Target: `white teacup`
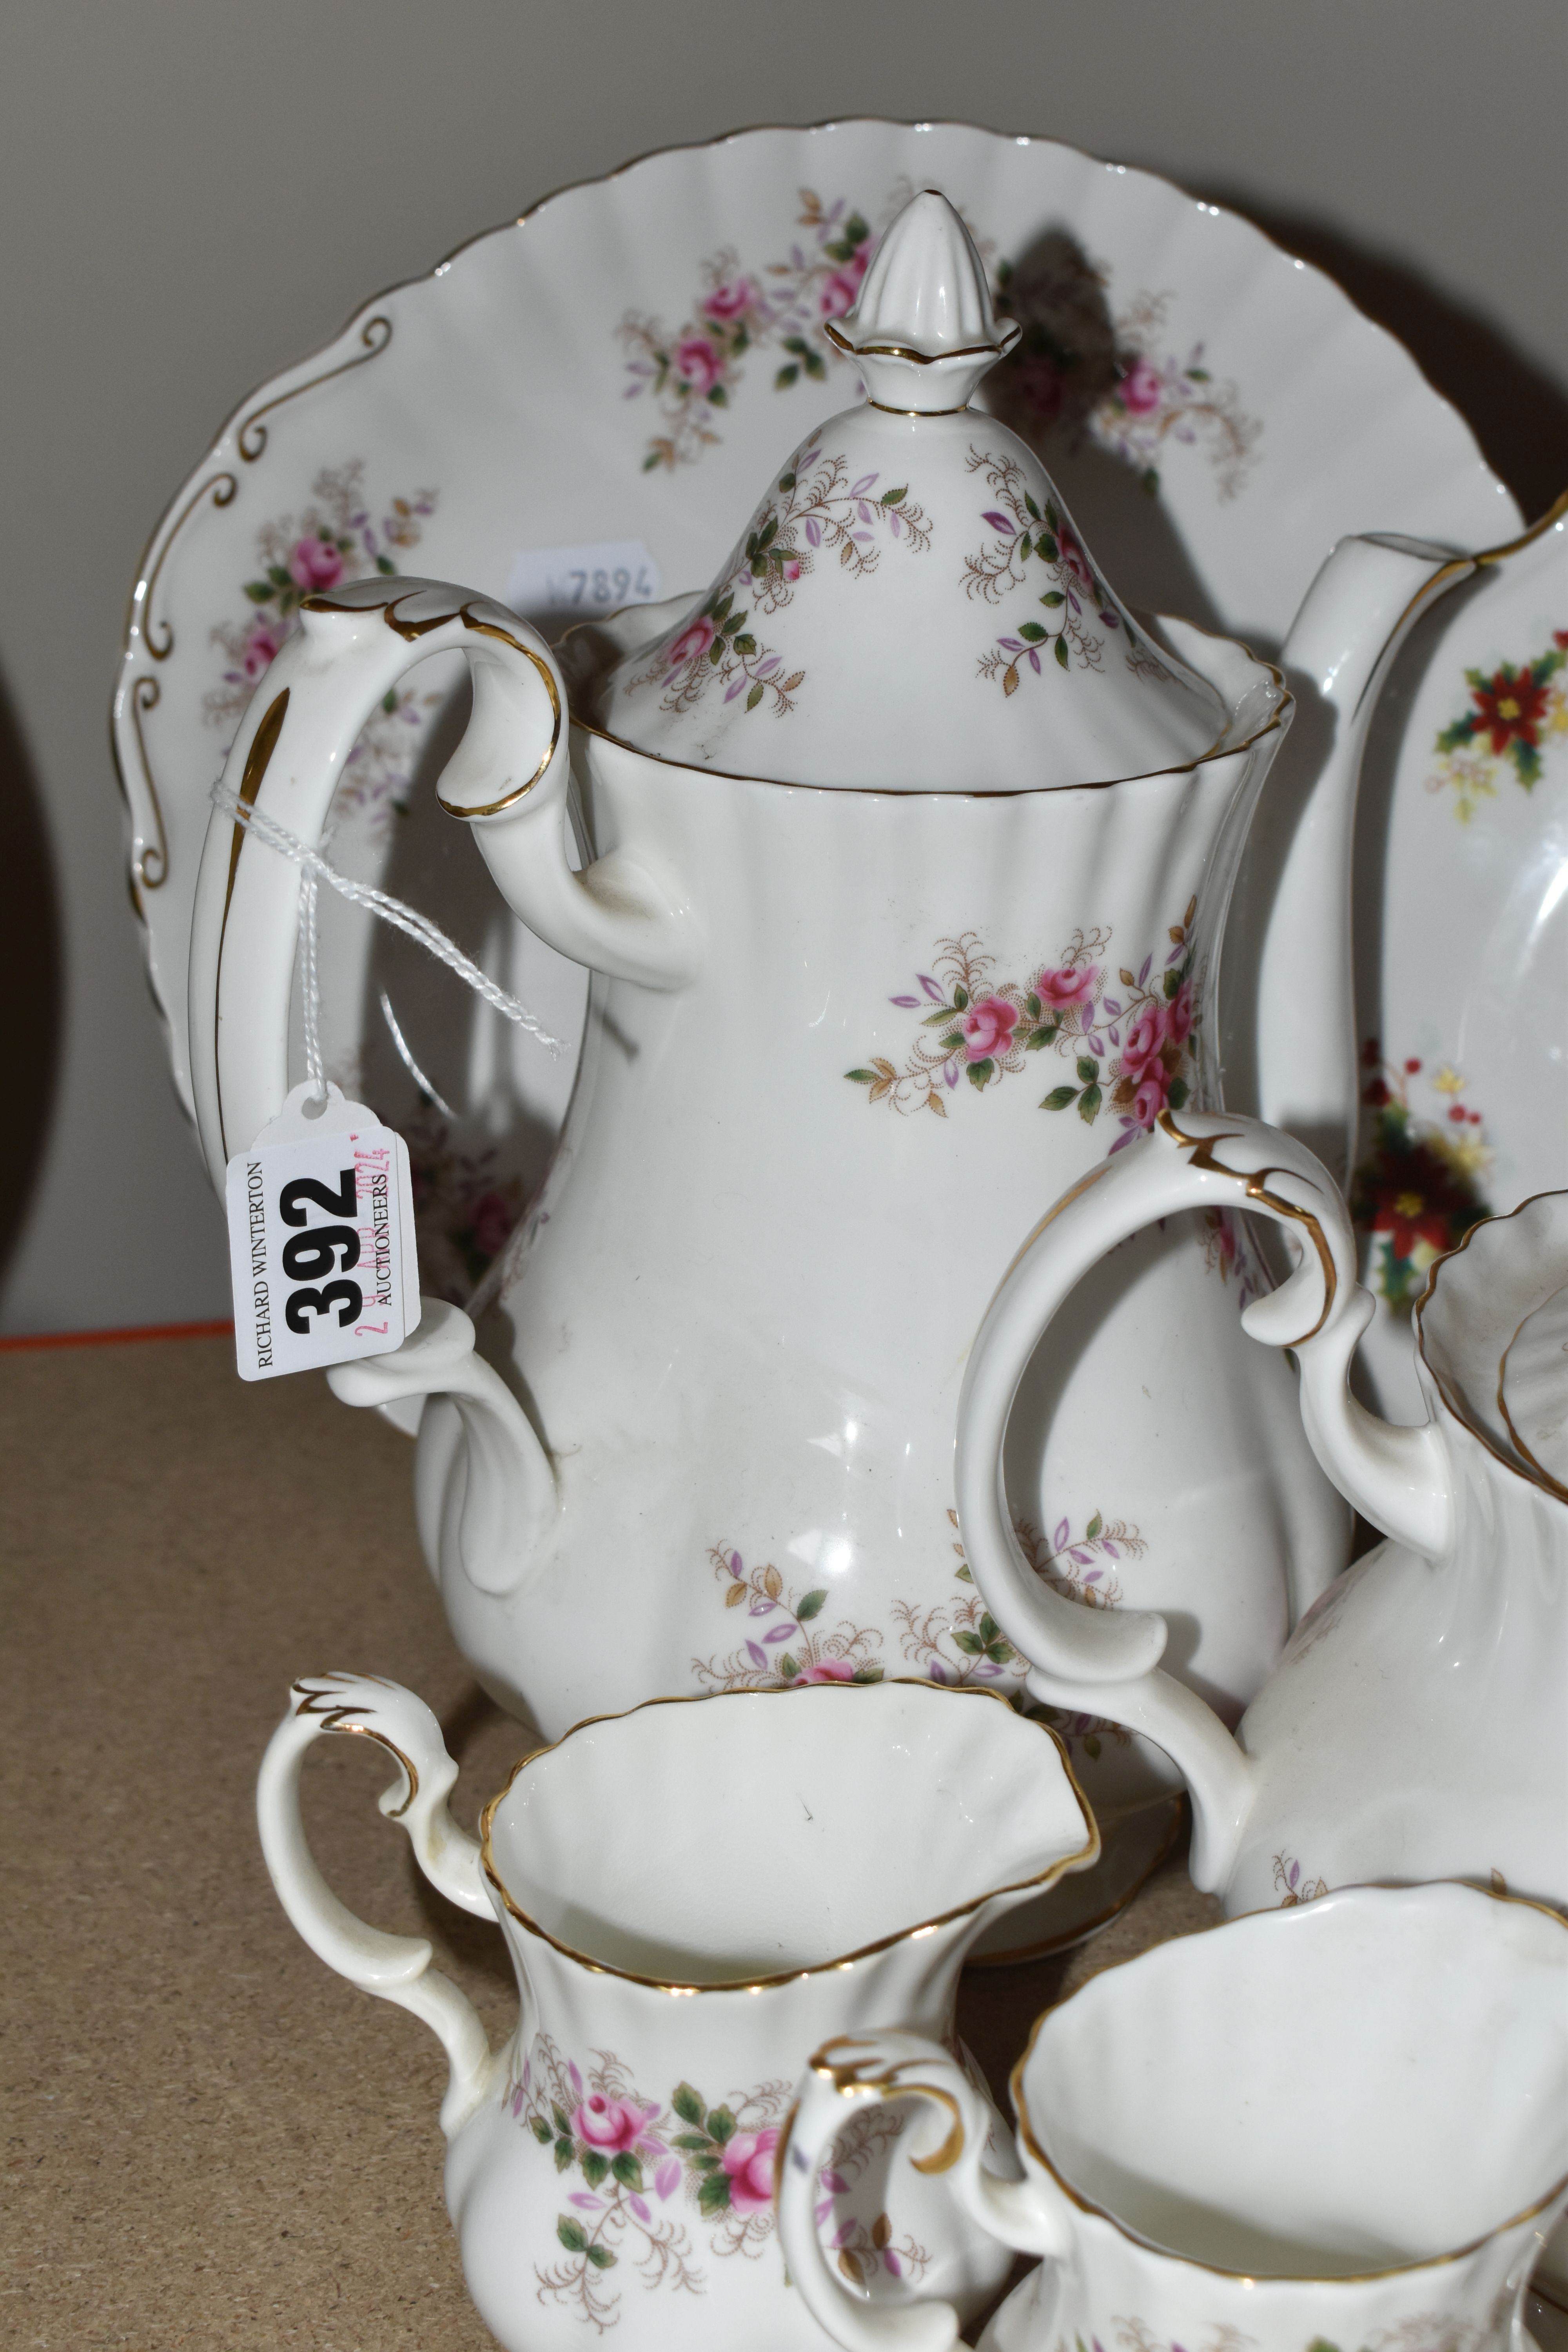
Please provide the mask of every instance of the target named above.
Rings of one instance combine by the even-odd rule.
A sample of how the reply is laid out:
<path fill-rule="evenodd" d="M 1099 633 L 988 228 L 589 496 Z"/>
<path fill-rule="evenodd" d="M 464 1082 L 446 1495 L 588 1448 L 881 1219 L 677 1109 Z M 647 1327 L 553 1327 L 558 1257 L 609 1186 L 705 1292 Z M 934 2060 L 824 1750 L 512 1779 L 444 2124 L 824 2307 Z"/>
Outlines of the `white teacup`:
<path fill-rule="evenodd" d="M 298 1682 L 261 1769 L 258 1810 L 268 1867 L 290 1921 L 320 1957 L 355 1983 L 426 2018 L 448 2051 L 446 2186 L 470 2294 L 506 2352 L 567 2352 L 614 2326 L 624 2352 L 826 2352 L 826 2342 L 802 2297 L 787 2291 L 772 2213 L 775 2156 L 801 2051 L 884 2017 L 952 2041 L 956 1981 L 967 1950 L 987 1926 L 1097 1856 L 1099 1838 L 1054 1735 L 987 1694 L 894 1681 L 661 1702 L 586 1723 L 520 1764 L 469 1839 L 447 1811 L 456 1771 L 431 1712 L 407 1691 L 368 1676 L 329 1675 Z M 398 1766 L 382 1809 L 403 1826 L 430 1882 L 467 1910 L 499 1920 L 519 1979 L 519 2030 L 497 2051 L 458 1986 L 430 1969 L 430 1944 L 368 1928 L 327 1889 L 303 1840 L 297 1786 L 305 1751 L 321 1733 L 357 1733 L 379 1743 Z M 967 2315 L 981 2313 L 1005 2279 L 1009 2258 L 908 2161 L 907 2114 L 886 2106 L 860 2118 L 840 2115 L 814 2226 L 887 2297 L 921 2277 Z M 968 2115 L 1009 2164 L 1008 2137 L 983 2094 L 970 2089 Z"/>
<path fill-rule="evenodd" d="M 1468 2352 L 1525 2341 L 1519 2313 L 1532 2263 L 1568 2197 L 1568 1924 L 1553 1913 L 1451 1883 L 1408 1889 L 1353 1888 L 1178 1940 L 1102 1973 L 1040 2021 L 1011 2079 L 1023 2179 L 1002 2179 L 982 2162 L 987 2115 L 944 2050 L 900 2032 L 836 2042 L 818 2053 L 802 2083 L 779 2175 L 780 2232 L 793 2279 L 824 2327 L 851 2352 L 943 2352 L 957 2335 L 958 2315 L 934 2301 L 879 2311 L 830 2266 L 811 2222 L 816 2171 L 847 2111 L 923 2090 L 938 2116 L 916 2163 L 945 2174 L 958 2205 L 1002 2242 L 1045 2258 L 995 2314 L 981 2343 L 990 2352 Z"/>

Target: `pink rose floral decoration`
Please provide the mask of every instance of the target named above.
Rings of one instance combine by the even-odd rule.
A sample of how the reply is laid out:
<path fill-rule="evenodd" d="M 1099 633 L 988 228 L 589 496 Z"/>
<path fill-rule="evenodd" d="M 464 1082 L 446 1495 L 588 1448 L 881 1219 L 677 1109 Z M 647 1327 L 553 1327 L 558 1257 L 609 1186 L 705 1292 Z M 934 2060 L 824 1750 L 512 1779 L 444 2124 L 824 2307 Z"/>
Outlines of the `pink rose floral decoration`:
<path fill-rule="evenodd" d="M 706 615 L 700 614 L 690 621 L 674 640 L 666 656 L 667 666 L 670 670 L 706 655 L 714 641 L 716 631 L 712 620 Z"/>
<path fill-rule="evenodd" d="M 700 395 L 705 395 L 720 382 L 723 368 L 722 357 L 713 342 L 704 335 L 684 338 L 678 345 L 675 353 L 675 372 L 679 378 Z"/>
<path fill-rule="evenodd" d="M 960 1024 L 965 1042 L 966 1057 L 972 1064 L 1007 1053 L 1019 1018 L 1018 1007 L 999 996 L 985 996 L 970 1006 Z"/>
<path fill-rule="evenodd" d="M 1158 1003 L 1151 1003 L 1141 1009 L 1128 1027 L 1121 1055 L 1121 1073 L 1138 1082 L 1159 1059 L 1165 1041 L 1167 1009 Z"/>
<path fill-rule="evenodd" d="M 1159 408 L 1165 388 L 1161 374 L 1146 357 L 1138 356 L 1117 387 L 1117 394 L 1124 410 L 1133 415 L 1145 415 Z"/>
<path fill-rule="evenodd" d="M 254 682 L 261 677 L 285 643 L 289 631 L 270 620 L 257 620 L 247 633 L 242 660 L 244 677 L 247 682 Z"/>
<path fill-rule="evenodd" d="M 646 2109 L 636 2101 L 613 2099 L 601 2093 L 592 2094 L 579 2105 L 572 2119 L 573 2130 L 587 2146 L 609 2157 L 634 2149 L 658 2112 L 657 2108 Z"/>
<path fill-rule="evenodd" d="M 805 1666 L 795 1678 L 792 1686 L 835 1682 L 850 1682 L 854 1680 L 855 1667 L 849 1660 L 839 1658 L 827 1658 Z"/>
<path fill-rule="evenodd" d="M 307 593 L 326 589 L 337 584 L 343 573 L 343 558 L 336 545 L 315 535 L 306 535 L 297 541 L 289 556 L 288 568 L 290 578 L 301 592 Z"/>
<path fill-rule="evenodd" d="M 722 2148 L 722 2168 L 729 2179 L 731 2210 L 747 2215 L 769 2208 L 773 2200 L 775 2154 L 779 2135 L 777 2126 L 770 2126 L 756 2133 L 734 2133 Z"/>
<path fill-rule="evenodd" d="M 1084 595 L 1091 600 L 1098 594 L 1093 575 L 1085 549 L 1074 531 L 1064 523 L 1057 533 L 1059 561 L 1076 583 Z"/>
<path fill-rule="evenodd" d="M 1077 967 L 1045 968 L 1039 973 L 1035 983 L 1035 992 L 1047 1008 L 1064 1009 L 1074 1006 L 1087 1006 L 1094 1002 L 1101 968 L 1092 963 Z"/>
<path fill-rule="evenodd" d="M 758 289 L 749 278 L 729 280 L 714 289 L 705 299 L 701 306 L 703 312 L 714 320 L 726 323 L 742 317 L 759 302 Z"/>

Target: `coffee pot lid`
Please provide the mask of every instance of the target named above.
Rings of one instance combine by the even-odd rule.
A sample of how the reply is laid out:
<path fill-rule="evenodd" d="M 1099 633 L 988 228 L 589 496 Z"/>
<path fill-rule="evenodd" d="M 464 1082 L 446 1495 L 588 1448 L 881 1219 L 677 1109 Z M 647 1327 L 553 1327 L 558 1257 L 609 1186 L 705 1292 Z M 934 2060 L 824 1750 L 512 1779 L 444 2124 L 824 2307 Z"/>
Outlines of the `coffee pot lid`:
<path fill-rule="evenodd" d="M 1018 327 L 994 320 L 984 268 L 962 218 L 942 193 L 924 190 L 897 215 L 868 268 L 856 310 L 826 331 L 860 369 L 867 398 L 809 433 L 773 477 L 734 549 L 706 592 L 647 617 L 668 624 L 634 645 L 600 679 L 589 713 L 603 731 L 668 761 L 784 782 L 890 791 L 1003 791 L 1094 783 L 1185 764 L 1209 751 L 1226 730 L 1226 698 L 1151 635 L 1110 588 L 1039 458 L 999 420 L 968 404 L 983 375 L 1016 341 Z"/>

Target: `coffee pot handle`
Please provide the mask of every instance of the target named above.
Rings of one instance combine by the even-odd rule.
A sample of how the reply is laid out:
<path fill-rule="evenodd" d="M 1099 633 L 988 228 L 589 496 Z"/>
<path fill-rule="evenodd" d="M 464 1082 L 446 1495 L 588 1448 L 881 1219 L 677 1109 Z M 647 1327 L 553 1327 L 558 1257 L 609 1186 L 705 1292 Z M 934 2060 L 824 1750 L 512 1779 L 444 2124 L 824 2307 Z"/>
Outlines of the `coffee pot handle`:
<path fill-rule="evenodd" d="M 916 2171 L 943 2175 L 958 2207 L 982 2230 L 1016 2250 L 1061 2260 L 1071 2251 L 1072 2220 L 1068 2200 L 1037 2166 L 1021 2180 L 1003 2179 L 981 2161 L 994 2118 L 950 2053 L 936 2042 L 909 2032 L 888 2030 L 833 2040 L 816 2053 L 800 2082 L 778 2153 L 775 2196 L 781 2241 L 787 2271 L 816 2322 L 847 2352 L 947 2352 L 958 2340 L 961 2320 L 952 2305 L 941 2301 L 880 2305 L 837 2274 L 818 2233 L 817 2179 L 836 2137 L 844 2129 L 846 2105 L 870 2101 L 922 2098 L 932 2110 L 923 2148 L 910 2157 Z"/>
<path fill-rule="evenodd" d="M 619 847 L 574 871 L 566 854 L 570 771 L 566 694 L 553 655 L 535 630 L 499 604 L 441 583 L 381 577 L 302 600 L 299 629 L 275 658 L 248 706 L 223 772 L 228 808 L 214 811 L 205 842 L 193 914 L 189 984 L 192 1083 L 204 1155 L 220 1192 L 227 1161 L 280 1109 L 288 1090 L 288 1015 L 300 918 L 300 866 L 230 813 L 235 801 L 280 825 L 310 849 L 318 850 L 333 795 L 361 729 L 408 668 L 436 653 L 462 652 L 474 692 L 468 724 L 439 782 L 441 805 L 470 824 L 499 887 L 520 919 L 558 951 L 602 973 L 662 991 L 682 987 L 698 967 L 697 926 L 676 882 Z"/>
<path fill-rule="evenodd" d="M 1356 1238 L 1342 1198 L 1321 1162 L 1299 1141 L 1259 1121 L 1240 1117 L 1166 1109 L 1148 1135 L 1095 1169 L 1053 1207 L 1027 1240 L 994 1295 L 970 1357 L 958 1413 L 954 1484 L 960 1528 L 974 1584 L 1010 1640 L 1032 1664 L 1027 1685 L 1046 1704 L 1104 1716 L 1153 1738 L 1181 1768 L 1194 1799 L 1194 1881 L 1205 1889 L 1225 1884 L 1251 1800 L 1251 1765 L 1210 1709 L 1186 1685 L 1158 1670 L 1169 1630 L 1162 1615 L 1129 1610 L 1091 1610 L 1049 1589 L 1028 1566 L 1012 1531 L 1003 1481 L 1002 1449 L 1017 1386 L 1047 1327 L 1075 1286 L 1110 1249 L 1160 1218 L 1185 1210 L 1215 1208 L 1264 1214 L 1282 1227 L 1297 1263 L 1280 1287 L 1245 1308 L 1241 1322 L 1252 1338 L 1297 1351 L 1304 1428 L 1321 1466 L 1349 1500 L 1385 1532 L 1433 1558 L 1450 1542 L 1454 1506 L 1446 1452 L 1436 1426 L 1392 1427 L 1366 1411 L 1348 1392 L 1349 1365 L 1374 1304 L 1358 1283 Z"/>
<path fill-rule="evenodd" d="M 278 1896 L 297 1932 L 320 1958 L 351 1982 L 423 2018 L 445 2045 L 451 2070 L 439 2119 L 449 2139 L 474 2111 L 488 2084 L 492 2057 L 484 2026 L 469 2000 L 449 1979 L 432 1969 L 429 1941 L 375 1930 L 351 1913 L 328 1886 L 310 1851 L 300 1812 L 300 1778 L 306 1749 L 322 1734 L 354 1734 L 375 1741 L 395 1760 L 398 1775 L 379 1799 L 381 1811 L 405 1829 L 424 1874 L 447 1897 L 475 1916 L 493 1918 L 481 1874 L 479 1845 L 452 1822 L 447 1801 L 458 1772 L 430 1708 L 403 1687 L 373 1676 L 331 1674 L 295 1681 L 286 1712 L 269 1744 L 258 1780 L 258 1818 L 264 1857 Z"/>

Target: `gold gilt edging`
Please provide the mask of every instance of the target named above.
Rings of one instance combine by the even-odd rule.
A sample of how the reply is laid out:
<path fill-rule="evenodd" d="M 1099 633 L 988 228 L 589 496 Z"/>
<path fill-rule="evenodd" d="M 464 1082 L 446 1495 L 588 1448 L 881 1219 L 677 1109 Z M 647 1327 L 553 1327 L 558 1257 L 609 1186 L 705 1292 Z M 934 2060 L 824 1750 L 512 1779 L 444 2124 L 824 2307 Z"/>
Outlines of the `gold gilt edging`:
<path fill-rule="evenodd" d="M 1245 2284 L 1354 2284 L 1458 2263 L 1535 2216 L 1550 2210 L 1568 2189 L 1568 2173 L 1562 2176 L 1533 2203 L 1469 2242 L 1445 2252 L 1359 2273 L 1335 2273 L 1326 2281 L 1301 2274 L 1269 2273 L 1260 2282 L 1257 2273 L 1239 2272 L 1173 2251 L 1165 2243 L 1146 2238 L 1108 2209 L 1083 2194 L 1056 2166 L 1037 2137 L 1025 2091 L 1025 2074 L 1042 2031 L 1053 2018 L 1088 1993 L 1106 1974 L 1152 1957 L 1146 1951 L 1100 1970 L 1064 2000 L 1040 2012 L 1032 2025 L 1027 2042 L 1009 2074 L 1009 2093 L 1020 2138 L 1029 2154 L 1078 2210 L 1104 2221 L 1123 2239 L 1182 2268 L 1210 2275 L 1241 2280 Z M 1568 1928 L 1563 1915 L 1548 1905 L 1463 1881 L 1435 1883 L 1458 1885 L 1490 1900 L 1542 1913 L 1560 1927 Z M 1182 1935 L 1152 1951 L 1167 1950 L 1169 1944 L 1227 1931 L 1247 1917 L 1285 1916 L 1270 1912 L 1240 1915 Z M 1412 1892 L 1407 1882 L 1367 1882 L 1395 1892 Z M 1341 1887 L 1319 1901 L 1358 1890 L 1352 1887 Z"/>
<path fill-rule="evenodd" d="M 552 714 L 549 744 L 531 775 L 490 803 L 472 807 L 448 802 L 437 792 L 437 803 L 447 813 L 466 821 L 501 814 L 524 797 L 546 772 L 559 746 L 563 712 L 552 668 L 531 647 L 502 625 L 479 618 L 472 601 L 466 601 L 454 612 L 444 612 L 419 621 L 399 617 L 398 606 L 411 598 L 406 593 L 381 601 L 348 602 L 316 593 L 302 599 L 300 610 L 353 614 L 380 611 L 385 625 L 410 645 L 458 619 L 471 635 L 493 638 L 511 647 L 531 664 L 544 684 Z"/>
<path fill-rule="evenodd" d="M 346 373 L 362 366 L 388 348 L 395 331 L 391 319 L 379 312 L 366 321 L 360 331 L 361 351 L 319 374 L 291 387 L 256 407 L 239 425 L 236 440 L 242 460 L 252 464 L 263 455 L 268 445 L 268 429 L 260 421 L 286 404 Z"/>
<path fill-rule="evenodd" d="M 855 2037 L 840 2036 L 823 2045 L 808 2062 L 811 2072 L 830 2082 L 838 2096 L 847 2099 L 869 2097 L 883 2101 L 919 2095 L 946 2108 L 951 2121 L 942 2144 L 930 2157 L 910 2158 L 913 2169 L 931 2176 L 950 2170 L 964 2151 L 965 2135 L 959 2105 L 950 2092 L 930 2082 L 904 2082 L 901 2078 L 924 2063 L 915 2059 L 892 2061 L 874 2072 L 868 2059 L 836 2056 L 832 2053 L 870 2050 L 877 2045 Z"/>
<path fill-rule="evenodd" d="M 162 698 L 160 679 L 145 671 L 133 680 L 130 700 L 132 722 L 142 775 L 156 831 L 156 844 L 145 844 L 132 858 L 131 870 L 133 904 L 140 890 L 156 890 L 166 881 L 168 870 L 167 838 L 158 793 L 153 780 L 142 727 L 143 715 L 155 708 Z M 128 791 L 125 795 L 134 824 L 136 812 Z"/>
<path fill-rule="evenodd" d="M 1417 1354 L 1450 1412 L 1484 1450 L 1503 1467 L 1542 1487 L 1552 1496 L 1568 1502 L 1568 1490 L 1538 1463 L 1518 1436 L 1502 1394 L 1503 1368 L 1512 1339 L 1500 1359 L 1497 1400 L 1500 1413 L 1522 1459 L 1514 1459 L 1501 1450 L 1471 1417 L 1426 1352 L 1421 1312 L 1435 1296 L 1436 1274 L 1449 1260 L 1464 1253 L 1476 1234 L 1490 1225 L 1510 1222 L 1541 1200 L 1552 1197 L 1550 1191 L 1529 1196 L 1511 1212 L 1477 1221 L 1455 1247 L 1434 1261 L 1412 1317 Z M 1568 512 L 1567 493 L 1552 513 Z"/>
<path fill-rule="evenodd" d="M 153 593 L 163 564 L 177 535 L 200 502 L 211 492 L 211 506 L 219 509 L 232 503 L 238 490 L 237 478 L 230 471 L 225 470 L 208 477 L 192 494 L 168 530 L 142 587 L 142 631 L 148 653 L 154 661 L 163 662 L 171 656 L 175 643 L 172 625 L 166 620 L 155 621 L 152 616 Z"/>
<path fill-rule="evenodd" d="M 388 1810 L 387 1819 L 400 1820 L 416 1800 L 420 1783 L 416 1763 L 388 1736 L 366 1722 L 346 1720 L 350 1716 L 365 1712 L 363 1706 L 345 1700 L 334 1704 L 334 1688 L 355 1684 L 374 1683 L 383 1687 L 393 1688 L 380 1676 L 351 1676 L 331 1672 L 314 1683 L 300 1680 L 291 1687 L 300 1695 L 295 1716 L 322 1717 L 326 1731 L 366 1737 L 386 1750 L 395 1760 L 406 1778 L 407 1792 L 402 1803 Z"/>
<path fill-rule="evenodd" d="M 1076 1865 L 1090 1866 L 1100 1854 L 1099 1829 L 1061 1739 L 1051 1727 L 1031 1717 L 1018 1717 L 1052 1740 L 1088 1832 L 1085 1845 L 1025 1880 L 990 1887 L 965 1903 L 829 1959 L 763 1976 L 702 1984 L 662 1979 L 598 1960 L 555 1937 L 514 1901 L 493 1863 L 490 1833 L 495 1814 L 521 1773 L 583 1730 L 657 1707 L 799 1697 L 788 1685 L 774 1689 L 683 1694 L 651 1698 L 634 1708 L 584 1718 L 555 1741 L 518 1760 L 504 1784 L 485 1805 L 479 1819 L 480 1862 L 485 1874 L 509 1914 L 529 1932 L 584 1969 L 677 1996 L 749 1992 L 777 1987 L 838 1969 L 963 1918 L 1000 1895 L 1033 1889 L 1045 1893 Z M 917 1676 L 889 1676 L 875 1687 L 904 1686 L 942 1692 L 943 1696 L 984 1700 L 1012 1709 L 1009 1700 L 997 1692 L 973 1686 L 937 1685 Z M 854 1685 L 831 1683 L 813 1686 L 823 1692 L 854 1693 Z"/>
<path fill-rule="evenodd" d="M 1221 1174 L 1241 1183 L 1248 1199 L 1305 1227 L 1318 1254 L 1324 1282 L 1325 1297 L 1323 1307 L 1310 1329 L 1279 1345 L 1300 1347 L 1321 1332 L 1332 1309 L 1337 1293 L 1338 1276 L 1331 1252 L 1320 1221 L 1310 1212 L 1268 1191 L 1261 1180 L 1276 1172 L 1290 1172 L 1270 1165 L 1252 1173 L 1231 1168 L 1215 1157 L 1215 1146 L 1237 1137 L 1240 1130 L 1231 1130 L 1207 1139 L 1187 1134 L 1177 1125 L 1174 1116 L 1167 1109 L 1159 1113 L 1157 1124 L 1175 1144 L 1192 1152 L 1191 1165 L 1200 1172 Z"/>

